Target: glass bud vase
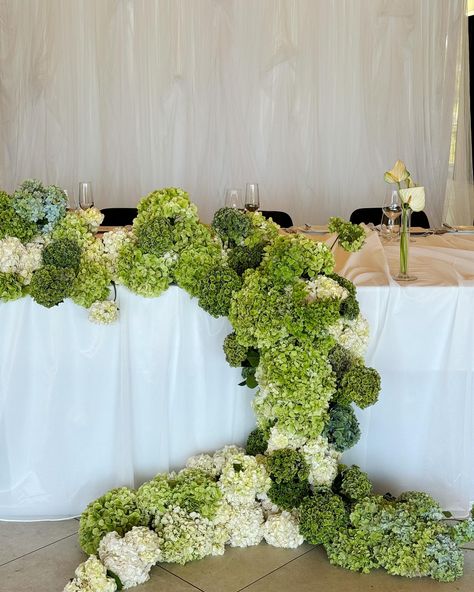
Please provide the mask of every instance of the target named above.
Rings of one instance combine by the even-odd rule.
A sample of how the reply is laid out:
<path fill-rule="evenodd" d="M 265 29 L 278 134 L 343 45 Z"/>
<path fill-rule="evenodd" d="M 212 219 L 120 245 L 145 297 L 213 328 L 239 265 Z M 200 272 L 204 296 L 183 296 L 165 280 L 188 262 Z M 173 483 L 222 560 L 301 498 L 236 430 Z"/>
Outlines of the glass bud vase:
<path fill-rule="evenodd" d="M 414 276 L 409 274 L 409 254 L 410 234 L 411 210 L 408 206 L 407 208 L 402 206 L 401 220 L 400 225 L 400 255 L 399 274 L 394 278 L 400 281 L 412 281 L 418 279 Z"/>

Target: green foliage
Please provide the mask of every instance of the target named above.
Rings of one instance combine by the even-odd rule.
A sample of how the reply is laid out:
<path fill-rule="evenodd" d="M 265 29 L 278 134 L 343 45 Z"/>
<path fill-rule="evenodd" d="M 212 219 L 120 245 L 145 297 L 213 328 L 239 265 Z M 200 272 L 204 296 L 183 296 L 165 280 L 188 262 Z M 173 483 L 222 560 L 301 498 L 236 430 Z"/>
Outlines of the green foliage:
<path fill-rule="evenodd" d="M 258 267 L 263 259 L 264 251 L 263 244 L 257 244 L 256 246 L 250 247 L 243 245 L 236 246 L 228 251 L 228 265 L 241 277 L 246 269 L 254 269 Z"/>
<path fill-rule="evenodd" d="M 251 221 L 245 213 L 233 208 L 225 207 L 216 211 L 213 218 L 211 226 L 215 230 L 222 240 L 225 243 L 230 246 L 241 244 L 243 240 L 250 232 L 252 226 Z"/>
<path fill-rule="evenodd" d="M 297 481 L 283 481 L 279 483 L 273 482 L 267 494 L 271 501 L 283 510 L 291 511 L 292 509 L 300 507 L 303 502 L 311 493 L 309 482 L 296 480 Z"/>
<path fill-rule="evenodd" d="M 380 376 L 375 369 L 366 367 L 361 364 L 354 364 L 345 374 L 341 381 L 341 384 L 336 396 L 338 404 L 348 404 L 353 401 L 358 406 L 363 409 L 373 404 L 377 401 L 381 386 Z"/>
<path fill-rule="evenodd" d="M 77 272 L 79 268 L 81 257 L 81 249 L 76 240 L 65 238 L 59 238 L 46 245 L 43 250 L 42 255 L 44 265 L 50 265 L 59 268 L 70 268 Z"/>
<path fill-rule="evenodd" d="M 303 482 L 307 480 L 309 476 L 309 468 L 301 452 L 288 448 L 273 451 L 267 458 L 267 468 L 273 481 L 277 483 L 289 482 L 297 480 Z"/>
<path fill-rule="evenodd" d="M 20 279 L 16 273 L 0 272 L 0 300 L 5 302 L 18 299 L 23 296 L 23 284 Z"/>
<path fill-rule="evenodd" d="M 334 404 L 329 411 L 329 420 L 324 429 L 323 434 L 334 447 L 337 451 L 342 452 L 350 448 L 356 444 L 360 438 L 360 431 L 359 424 L 352 407 L 348 406 Z"/>
<path fill-rule="evenodd" d="M 125 487 L 113 489 L 93 502 L 89 504 L 81 516 L 79 530 L 79 542 L 84 552 L 88 554 L 96 554 L 100 541 L 107 533 L 115 531 L 121 536 L 134 527 L 142 524 L 142 516 L 136 505 L 136 493 Z"/>
<path fill-rule="evenodd" d="M 237 333 L 233 332 L 226 336 L 224 342 L 223 347 L 227 362 L 228 362 L 231 367 L 240 367 L 247 358 L 247 347 L 243 346 L 238 343 L 236 334 Z"/>
<path fill-rule="evenodd" d="M 361 226 L 350 223 L 341 218 L 335 217 L 330 217 L 328 228 L 329 232 L 334 232 L 338 234 L 338 242 L 345 251 L 354 252 L 361 249 L 365 241 L 365 231 Z"/>
<path fill-rule="evenodd" d="M 119 280 L 132 291 L 143 296 L 150 297 L 154 297 L 158 296 L 168 288 L 171 282 L 171 268 L 173 264 L 173 260 L 160 257 L 152 254 L 144 253 L 133 244 L 126 244 L 120 251 L 117 266 L 117 272 Z"/>
<path fill-rule="evenodd" d="M 356 502 L 370 495 L 372 489 L 372 485 L 368 477 L 367 473 L 363 472 L 359 467 L 355 465 L 348 467 L 344 465 L 339 465 L 338 475 L 333 485 L 335 492 L 342 496 L 351 503 Z"/>
<path fill-rule="evenodd" d="M 70 295 L 75 276 L 74 270 L 67 268 L 59 268 L 52 265 L 45 265 L 33 273 L 32 279 L 29 288 L 29 292 L 33 299 L 39 304 L 48 308 L 57 305 Z"/>
<path fill-rule="evenodd" d="M 246 454 L 249 455 L 256 456 L 261 453 L 262 455 L 266 452 L 268 444 L 268 435 L 265 430 L 259 428 L 255 428 L 249 435 L 247 439 L 246 446 Z"/>
<path fill-rule="evenodd" d="M 343 529 L 348 524 L 348 517 L 344 503 L 340 497 L 328 490 L 316 491 L 313 496 L 305 499 L 300 506 L 300 533 L 304 536 L 306 540 L 312 544 L 328 544 L 335 538 L 339 530 Z"/>
<path fill-rule="evenodd" d="M 30 241 L 38 232 L 36 224 L 23 218 L 17 213 L 13 207 L 13 199 L 6 192 L 0 191 L 0 210 L 1 214 L 0 219 L 0 240 L 6 237 L 16 237 L 25 243 Z"/>
<path fill-rule="evenodd" d="M 172 226 L 168 219 L 156 217 L 151 219 L 142 215 L 138 215 L 137 221 L 134 225 L 134 231 L 137 238 L 137 247 L 144 253 L 153 254 L 160 257 L 173 248 L 174 244 Z"/>
<path fill-rule="evenodd" d="M 313 279 L 320 273 L 329 274 L 333 272 L 334 266 L 334 259 L 332 253 L 325 244 L 313 241 L 299 234 L 291 234 L 293 235 L 278 236 L 270 245 L 265 248 L 266 254 L 262 263 L 262 267 L 275 284 L 289 284 L 300 278 Z"/>

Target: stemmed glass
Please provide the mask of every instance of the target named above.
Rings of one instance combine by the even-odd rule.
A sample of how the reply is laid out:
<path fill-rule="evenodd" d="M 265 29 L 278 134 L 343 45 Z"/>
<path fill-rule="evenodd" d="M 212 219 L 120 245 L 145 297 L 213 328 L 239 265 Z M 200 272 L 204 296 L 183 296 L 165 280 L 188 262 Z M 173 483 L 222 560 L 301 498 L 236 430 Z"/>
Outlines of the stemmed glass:
<path fill-rule="evenodd" d="M 258 210 L 260 206 L 259 191 L 258 184 L 254 183 L 247 183 L 246 185 L 245 208 L 247 211 L 254 212 Z"/>
<path fill-rule="evenodd" d="M 391 240 L 398 237 L 400 232 L 400 225 L 398 221 L 402 211 L 399 199 L 398 191 L 392 190 L 386 198 L 382 208 L 383 214 L 381 224 L 381 236 L 387 240 Z"/>
<path fill-rule="evenodd" d="M 94 206 L 94 203 L 92 190 L 92 186 L 91 182 L 79 182 L 79 204 L 81 209 L 85 210 L 89 208 Z"/>
<path fill-rule="evenodd" d="M 228 207 L 241 210 L 243 207 L 243 203 L 242 190 L 233 188 L 227 188 L 225 192 L 225 206 Z"/>

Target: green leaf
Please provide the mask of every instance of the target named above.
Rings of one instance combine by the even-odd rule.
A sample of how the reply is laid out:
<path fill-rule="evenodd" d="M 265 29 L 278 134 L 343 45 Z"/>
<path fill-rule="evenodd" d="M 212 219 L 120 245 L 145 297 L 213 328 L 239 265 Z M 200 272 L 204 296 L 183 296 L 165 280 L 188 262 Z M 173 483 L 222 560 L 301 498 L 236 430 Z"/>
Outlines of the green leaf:
<path fill-rule="evenodd" d="M 252 349 L 250 349 L 247 354 L 247 359 L 252 367 L 256 368 L 259 365 L 260 357 L 258 350 Z"/>
<path fill-rule="evenodd" d="M 238 386 L 246 386 L 247 384 L 247 380 L 245 380 L 240 383 L 238 383 Z"/>
<path fill-rule="evenodd" d="M 443 511 L 443 515 L 447 518 L 451 518 L 453 516 L 451 512 L 447 511 Z"/>
<path fill-rule="evenodd" d="M 251 375 L 247 377 L 246 383 L 248 387 L 252 389 L 258 386 L 258 384 L 255 378 L 255 376 Z"/>
<path fill-rule="evenodd" d="M 117 586 L 117 590 L 121 590 L 123 589 L 123 585 L 118 575 L 111 571 L 112 570 L 107 570 L 107 576 L 115 580 Z"/>

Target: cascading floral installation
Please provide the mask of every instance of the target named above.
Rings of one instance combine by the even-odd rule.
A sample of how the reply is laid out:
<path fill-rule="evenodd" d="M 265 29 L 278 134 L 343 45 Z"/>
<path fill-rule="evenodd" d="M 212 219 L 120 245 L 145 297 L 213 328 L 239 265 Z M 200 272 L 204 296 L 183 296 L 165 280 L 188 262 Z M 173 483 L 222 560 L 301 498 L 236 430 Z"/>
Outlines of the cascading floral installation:
<path fill-rule="evenodd" d="M 89 309 L 95 323 L 115 320 L 117 307 L 108 299 L 110 281 L 116 282 L 143 296 L 157 297 L 173 283 L 188 291 L 211 316 L 228 316 L 234 329 L 223 345 L 228 364 L 242 368 L 243 384 L 257 389 L 253 404 L 258 427 L 249 435 L 245 449 L 230 445 L 212 454 L 200 454 L 189 459 L 186 467 L 177 473 L 159 474 L 136 490 L 122 487 L 109 491 L 88 506 L 80 520 L 80 544 L 90 558 L 79 566 L 64 591 L 112 591 L 145 582 L 156 562 L 186 562 L 224 553 L 225 545 L 245 547 L 265 541 L 270 545 L 293 548 L 305 541 L 324 546 L 331 563 L 364 573 L 383 566 L 391 575 L 426 576 L 449 582 L 463 575 L 463 556 L 459 544 L 474 538 L 473 519 L 446 526 L 440 506 L 427 494 L 409 491 L 396 498 L 374 494 L 368 476 L 357 467 L 340 464 L 341 454 L 357 442 L 361 433 L 353 407 L 363 408 L 376 403 L 381 384 L 377 371 L 364 365 L 363 357 L 368 337 L 368 325 L 360 314 L 354 284 L 334 273 L 334 256 L 325 245 L 294 234 L 280 234 L 277 225 L 258 214 L 223 208 L 216 213 L 210 229 L 199 222 L 197 210 L 184 191 L 172 188 L 155 191 L 141 201 L 132 229 L 118 229 L 97 240 L 93 234 L 101 220 L 98 210 L 32 217 L 25 214 L 28 193 L 37 182 L 23 183 L 21 209 L 15 205 L 15 195 L 0 194 L 0 200 L 6 214 L 0 221 L 0 300 L 11 300 L 29 293 L 40 305 L 53 306 L 68 298 Z M 363 245 L 364 229 L 333 218 L 329 224 L 345 249 L 355 250 Z"/>

